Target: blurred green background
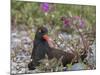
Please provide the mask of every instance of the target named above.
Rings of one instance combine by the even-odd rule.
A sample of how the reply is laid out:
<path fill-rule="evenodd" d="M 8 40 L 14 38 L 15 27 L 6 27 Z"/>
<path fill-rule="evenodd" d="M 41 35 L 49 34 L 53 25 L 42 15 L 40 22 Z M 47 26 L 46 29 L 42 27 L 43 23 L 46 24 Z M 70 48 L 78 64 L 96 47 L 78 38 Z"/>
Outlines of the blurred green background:
<path fill-rule="evenodd" d="M 21 1 L 11 0 L 11 12 L 12 26 L 14 26 L 14 25 L 18 27 L 20 25 L 26 26 L 26 28 L 31 28 L 34 26 L 32 25 L 37 26 L 44 25 L 48 23 L 50 24 L 52 20 L 53 20 L 55 24 L 53 25 L 61 27 L 62 25 L 62 23 L 60 19 L 61 16 L 65 16 L 69 17 L 76 16 L 81 16 L 84 20 L 85 18 L 86 23 L 88 26 L 88 27 L 96 24 L 96 6 L 86 5 L 82 5 L 66 4 L 56 4 L 50 3 L 51 8 L 49 12 L 46 13 L 45 11 L 44 13 L 40 7 L 41 2 L 40 4 L 40 2 L 25 2 Z"/>

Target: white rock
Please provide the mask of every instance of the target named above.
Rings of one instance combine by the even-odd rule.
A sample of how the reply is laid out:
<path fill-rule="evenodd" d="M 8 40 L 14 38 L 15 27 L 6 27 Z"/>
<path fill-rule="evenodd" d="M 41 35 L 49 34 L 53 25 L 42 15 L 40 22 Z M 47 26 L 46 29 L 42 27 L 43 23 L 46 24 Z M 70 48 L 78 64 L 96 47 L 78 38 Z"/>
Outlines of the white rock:
<path fill-rule="evenodd" d="M 17 32 L 13 33 L 11 33 L 11 37 L 17 37 Z"/>
<path fill-rule="evenodd" d="M 23 36 L 27 36 L 29 34 L 25 31 L 20 31 L 20 35 Z"/>

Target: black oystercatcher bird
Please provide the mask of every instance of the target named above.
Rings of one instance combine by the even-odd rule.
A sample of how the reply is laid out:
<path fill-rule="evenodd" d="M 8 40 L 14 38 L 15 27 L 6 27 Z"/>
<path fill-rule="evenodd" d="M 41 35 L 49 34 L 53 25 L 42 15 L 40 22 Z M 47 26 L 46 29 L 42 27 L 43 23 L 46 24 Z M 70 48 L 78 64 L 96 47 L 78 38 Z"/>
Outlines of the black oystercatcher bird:
<path fill-rule="evenodd" d="M 35 38 L 34 41 L 34 46 L 31 57 L 32 60 L 28 65 L 29 70 L 34 70 L 36 66 L 37 66 L 41 63 L 38 61 L 45 58 L 45 54 L 47 54 L 49 60 L 50 59 L 54 58 L 54 57 L 58 59 L 59 60 L 62 56 L 62 63 L 65 68 L 66 64 L 67 64 L 71 63 L 75 56 L 73 53 L 69 53 L 55 48 L 52 48 L 50 45 L 51 42 L 49 41 L 51 41 L 47 34 L 48 34 L 48 32 L 47 28 L 43 27 L 39 27 L 36 32 Z"/>

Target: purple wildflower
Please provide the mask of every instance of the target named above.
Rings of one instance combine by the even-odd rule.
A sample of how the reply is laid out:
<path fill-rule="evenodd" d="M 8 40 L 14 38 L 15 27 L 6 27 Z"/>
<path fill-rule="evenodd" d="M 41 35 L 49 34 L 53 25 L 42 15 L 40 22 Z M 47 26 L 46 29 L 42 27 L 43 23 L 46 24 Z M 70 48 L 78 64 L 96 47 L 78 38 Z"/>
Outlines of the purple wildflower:
<path fill-rule="evenodd" d="M 48 12 L 49 10 L 49 4 L 47 3 L 42 3 L 40 6 L 42 11 L 44 12 Z"/>
<path fill-rule="evenodd" d="M 68 27 L 70 22 L 70 20 L 69 19 L 65 17 L 61 17 L 61 21 L 63 21 L 64 27 Z"/>
<path fill-rule="evenodd" d="M 64 19 L 63 24 L 64 22 L 64 26 L 69 26 L 69 19 Z"/>
<path fill-rule="evenodd" d="M 85 25 L 83 20 L 80 20 L 80 25 L 79 23 L 80 27 L 80 28 L 84 28 Z"/>
<path fill-rule="evenodd" d="M 85 22 L 84 24 L 84 20 L 81 20 L 83 19 L 79 16 L 75 16 L 73 17 L 75 21 L 76 20 L 78 23 L 80 28 L 84 28 Z"/>

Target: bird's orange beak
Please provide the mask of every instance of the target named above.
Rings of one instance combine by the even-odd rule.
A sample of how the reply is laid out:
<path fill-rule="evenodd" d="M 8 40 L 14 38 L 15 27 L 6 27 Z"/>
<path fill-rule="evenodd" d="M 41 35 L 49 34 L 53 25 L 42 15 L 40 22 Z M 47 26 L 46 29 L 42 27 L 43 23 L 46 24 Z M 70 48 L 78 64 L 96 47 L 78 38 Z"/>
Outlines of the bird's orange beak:
<path fill-rule="evenodd" d="M 50 47 L 54 47 L 53 41 L 48 35 L 44 35 L 43 38 L 44 39 L 47 41 Z"/>
<path fill-rule="evenodd" d="M 49 40 L 49 36 L 47 35 L 43 35 L 43 40 L 44 38 L 47 42 Z"/>

